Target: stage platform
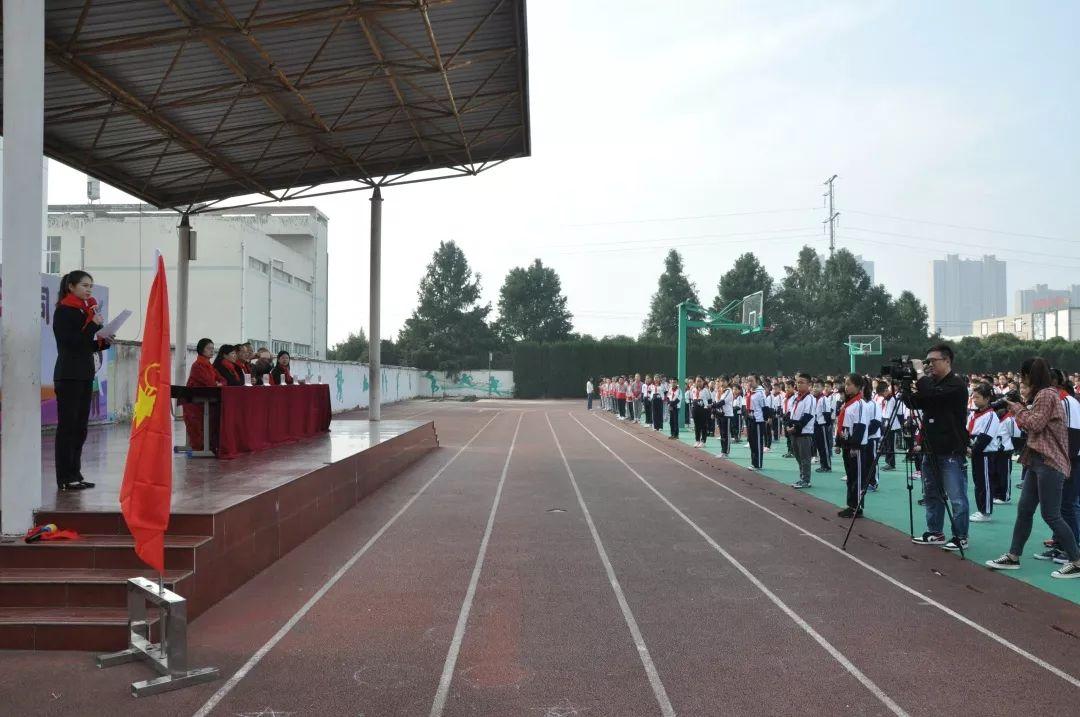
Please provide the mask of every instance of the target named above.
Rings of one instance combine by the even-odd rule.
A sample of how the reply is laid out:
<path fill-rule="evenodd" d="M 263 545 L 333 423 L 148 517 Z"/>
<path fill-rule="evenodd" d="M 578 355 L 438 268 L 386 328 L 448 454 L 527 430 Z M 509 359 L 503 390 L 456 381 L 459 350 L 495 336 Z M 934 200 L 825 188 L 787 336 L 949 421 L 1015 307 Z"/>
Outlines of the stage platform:
<path fill-rule="evenodd" d="M 394 420 L 371 423 L 365 420 L 334 420 L 327 434 L 226 461 L 175 456 L 172 513 L 166 537 L 166 582 L 189 601 L 190 620 L 250 579 L 438 445 L 433 422 Z M 98 485 L 91 490 L 58 493 L 54 484 L 52 436 L 43 436 L 42 508 L 35 513 L 35 524 L 51 523 L 80 532 L 82 540 L 70 542 L 0 544 L 0 649 L 56 649 L 111 650 L 126 646 L 125 582 L 127 578 L 150 573 L 136 556 L 118 504 L 130 425 L 92 427 L 83 453 L 83 474 Z M 184 443 L 182 422 L 176 424 L 176 445 Z"/>

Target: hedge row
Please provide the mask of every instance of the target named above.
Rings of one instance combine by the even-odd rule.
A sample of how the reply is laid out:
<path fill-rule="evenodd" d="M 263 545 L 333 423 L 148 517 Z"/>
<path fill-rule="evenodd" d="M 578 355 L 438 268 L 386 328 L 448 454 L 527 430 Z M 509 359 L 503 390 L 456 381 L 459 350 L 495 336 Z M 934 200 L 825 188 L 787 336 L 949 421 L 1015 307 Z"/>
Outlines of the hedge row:
<path fill-rule="evenodd" d="M 676 348 L 666 344 L 631 342 L 578 342 L 541 344 L 519 344 L 513 351 L 513 366 L 516 397 L 522 398 L 557 398 L 582 396 L 587 378 L 595 381 L 601 376 L 659 372 L 669 376 L 676 375 Z M 711 344 L 702 341 L 690 342 L 686 365 L 689 375 L 715 375 L 739 373 L 790 374 L 802 371 L 817 375 L 845 373 L 850 368 L 846 347 L 823 343 L 785 347 L 766 340 L 748 340 L 738 343 Z M 1080 367 L 1080 343 L 1055 339 L 1047 342 L 989 341 L 965 339 L 955 346 L 957 354 L 956 369 L 964 373 L 1016 370 L 1025 357 L 1040 355 L 1069 372 Z M 885 356 L 857 357 L 856 371 L 877 375 L 882 364 L 892 357 L 905 354 L 920 358 L 935 339 L 928 339 L 916 346 L 885 346 Z"/>

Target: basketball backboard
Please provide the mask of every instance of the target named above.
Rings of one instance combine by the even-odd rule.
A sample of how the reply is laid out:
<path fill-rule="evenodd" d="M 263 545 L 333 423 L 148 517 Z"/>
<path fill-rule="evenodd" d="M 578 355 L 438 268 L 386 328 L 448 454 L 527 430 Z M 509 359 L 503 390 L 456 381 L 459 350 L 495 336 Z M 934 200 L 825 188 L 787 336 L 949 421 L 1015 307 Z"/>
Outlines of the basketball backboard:
<path fill-rule="evenodd" d="M 762 331 L 764 326 L 763 301 L 763 292 L 759 291 L 745 297 L 742 301 L 741 310 L 741 323 L 749 328 L 744 329 L 744 333 L 754 333 Z"/>

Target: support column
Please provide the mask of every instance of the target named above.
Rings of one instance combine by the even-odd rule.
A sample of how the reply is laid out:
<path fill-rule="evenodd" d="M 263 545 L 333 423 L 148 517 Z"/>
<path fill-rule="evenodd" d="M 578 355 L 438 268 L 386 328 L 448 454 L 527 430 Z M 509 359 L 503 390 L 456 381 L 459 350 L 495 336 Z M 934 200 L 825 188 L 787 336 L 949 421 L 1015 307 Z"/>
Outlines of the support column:
<path fill-rule="evenodd" d="M 678 304 L 678 332 L 677 355 L 677 373 L 679 385 L 679 389 L 683 390 L 685 384 L 687 369 L 688 316 L 687 308 L 685 302 Z"/>
<path fill-rule="evenodd" d="M 39 507 L 42 487 L 41 390 L 41 275 L 43 182 L 44 4 L 38 0 L 7 0 L 3 4 L 3 154 L 2 285 L 3 289 L 2 364 L 3 409 L 0 424 L 0 534 L 21 534 L 32 526 L 32 511 Z M 46 308 L 50 315 L 57 297 L 50 296 Z"/>
<path fill-rule="evenodd" d="M 188 312 L 190 247 L 190 223 L 188 213 L 183 213 L 178 228 L 177 280 L 175 289 L 176 320 L 174 331 L 173 379 L 176 384 L 186 384 L 188 369 L 186 362 L 186 347 L 188 340 Z M 182 414 L 182 409 L 178 402 L 175 406 L 176 415 Z"/>
<path fill-rule="evenodd" d="M 380 320 L 381 298 L 381 215 L 382 198 L 380 187 L 375 185 L 371 199 L 370 250 L 369 342 L 369 421 L 381 421 L 381 341 Z"/>

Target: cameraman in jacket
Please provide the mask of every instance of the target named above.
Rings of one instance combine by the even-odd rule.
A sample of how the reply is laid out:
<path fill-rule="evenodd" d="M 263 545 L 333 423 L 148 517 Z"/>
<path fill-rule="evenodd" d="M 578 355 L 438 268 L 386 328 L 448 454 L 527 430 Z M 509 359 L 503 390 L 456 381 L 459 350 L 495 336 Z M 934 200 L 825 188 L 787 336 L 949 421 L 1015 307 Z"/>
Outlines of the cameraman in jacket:
<path fill-rule="evenodd" d="M 967 474 L 966 451 L 968 445 L 966 425 L 968 391 L 964 380 L 952 371 L 953 349 L 946 344 L 939 344 L 929 348 L 925 361 L 924 375 L 910 388 L 903 386 L 903 400 L 910 408 L 922 411 L 923 461 L 922 470 L 926 496 L 926 515 L 927 531 L 920 537 L 913 538 L 914 543 L 927 545 L 942 545 L 947 551 L 966 550 L 968 546 L 969 508 L 967 493 Z M 946 496 L 950 502 L 953 522 L 953 537 L 947 541 L 943 532 Z"/>

